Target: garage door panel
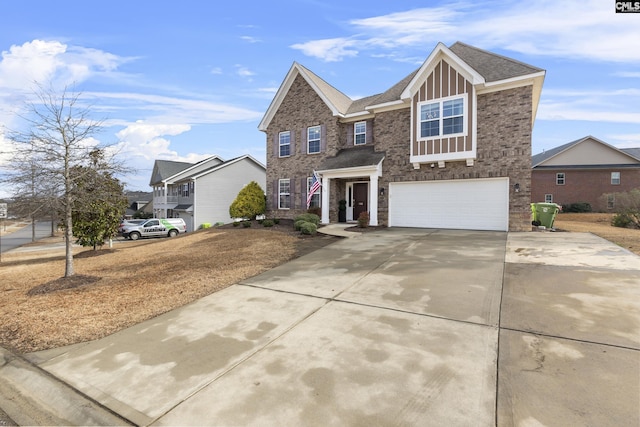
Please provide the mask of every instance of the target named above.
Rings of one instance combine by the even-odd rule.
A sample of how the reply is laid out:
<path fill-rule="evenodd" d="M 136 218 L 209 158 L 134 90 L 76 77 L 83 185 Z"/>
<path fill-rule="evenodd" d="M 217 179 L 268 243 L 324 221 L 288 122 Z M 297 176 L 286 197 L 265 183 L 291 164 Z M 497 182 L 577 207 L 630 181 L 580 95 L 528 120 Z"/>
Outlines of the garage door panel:
<path fill-rule="evenodd" d="M 440 181 L 397 183 L 391 183 L 389 187 L 389 226 L 489 230 L 505 231 L 508 229 L 508 179 L 503 177 L 498 179 L 483 179 Z"/>

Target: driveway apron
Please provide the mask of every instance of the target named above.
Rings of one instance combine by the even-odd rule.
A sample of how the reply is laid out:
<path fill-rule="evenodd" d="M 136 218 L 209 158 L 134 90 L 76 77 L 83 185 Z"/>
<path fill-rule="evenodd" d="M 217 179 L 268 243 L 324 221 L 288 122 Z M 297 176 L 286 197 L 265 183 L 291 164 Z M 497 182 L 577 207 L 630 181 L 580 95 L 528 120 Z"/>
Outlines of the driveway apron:
<path fill-rule="evenodd" d="M 511 233 L 444 230 L 388 229 L 345 239 L 169 313 L 97 341 L 30 355 L 40 366 L 132 422 L 141 425 L 309 425 L 519 426 L 524 425 L 638 425 L 640 331 L 639 284 L 640 258 L 592 235 L 539 233 Z"/>

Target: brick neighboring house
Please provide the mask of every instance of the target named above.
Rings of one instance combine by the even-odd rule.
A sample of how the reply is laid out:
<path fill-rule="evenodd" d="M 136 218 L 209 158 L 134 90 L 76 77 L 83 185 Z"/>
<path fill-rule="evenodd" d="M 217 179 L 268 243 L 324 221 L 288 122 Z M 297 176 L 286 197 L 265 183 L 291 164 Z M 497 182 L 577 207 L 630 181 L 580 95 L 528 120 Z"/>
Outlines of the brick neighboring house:
<path fill-rule="evenodd" d="M 592 136 L 587 136 L 533 156 L 532 161 L 532 202 L 550 202 L 566 205 L 573 203 L 588 202 L 595 211 L 607 212 L 615 208 L 615 196 L 605 196 L 603 195 L 629 191 L 635 188 L 640 188 L 640 148 L 616 148 Z"/>
<path fill-rule="evenodd" d="M 322 223 L 337 222 L 339 201 L 346 200 L 348 221 L 356 220 L 362 210 L 369 213 L 371 225 L 515 231 L 530 230 L 531 135 L 545 74 L 544 70 L 458 42 L 448 47 L 439 42 L 422 66 L 383 93 L 356 100 L 352 100 L 303 66 L 294 62 L 258 128 L 267 134 L 267 199 L 269 215 L 282 218 L 291 218 L 305 211 L 309 185 L 314 170 L 321 179 L 322 189 L 312 196 L 311 205 L 321 207 Z"/>

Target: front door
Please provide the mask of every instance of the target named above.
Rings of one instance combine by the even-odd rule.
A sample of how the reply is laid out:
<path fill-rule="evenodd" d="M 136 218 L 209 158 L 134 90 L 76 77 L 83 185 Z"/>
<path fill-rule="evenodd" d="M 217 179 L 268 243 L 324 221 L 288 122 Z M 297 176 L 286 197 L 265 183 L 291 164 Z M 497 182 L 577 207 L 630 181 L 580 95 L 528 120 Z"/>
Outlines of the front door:
<path fill-rule="evenodd" d="M 368 182 L 362 182 L 360 183 L 353 183 L 353 220 L 357 220 L 361 212 L 368 212 Z"/>

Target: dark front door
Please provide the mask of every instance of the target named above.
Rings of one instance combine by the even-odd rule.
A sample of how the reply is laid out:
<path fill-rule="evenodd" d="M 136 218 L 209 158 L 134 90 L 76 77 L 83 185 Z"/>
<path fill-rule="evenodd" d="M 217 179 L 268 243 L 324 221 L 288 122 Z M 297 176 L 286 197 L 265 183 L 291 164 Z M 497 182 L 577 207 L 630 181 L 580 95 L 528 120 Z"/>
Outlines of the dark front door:
<path fill-rule="evenodd" d="M 364 182 L 365 183 L 353 183 L 353 195 L 354 199 L 353 212 L 353 219 L 356 220 L 358 219 L 361 212 L 368 212 L 368 183 Z"/>

